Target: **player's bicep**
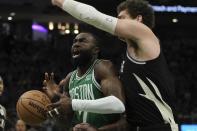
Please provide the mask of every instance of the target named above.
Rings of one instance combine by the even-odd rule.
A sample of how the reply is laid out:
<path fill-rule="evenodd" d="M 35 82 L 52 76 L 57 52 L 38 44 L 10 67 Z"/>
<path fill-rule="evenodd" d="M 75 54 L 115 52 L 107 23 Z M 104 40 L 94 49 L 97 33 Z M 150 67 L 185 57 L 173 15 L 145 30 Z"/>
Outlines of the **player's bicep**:
<path fill-rule="evenodd" d="M 125 19 L 118 19 L 118 20 L 115 30 L 115 34 L 120 37 L 122 37 L 126 39 L 131 39 L 135 41 L 142 39 L 144 39 L 153 33 L 150 32 L 152 32 L 150 28 L 149 28 L 143 24 L 135 20 Z"/>
<path fill-rule="evenodd" d="M 117 76 L 108 76 L 108 77 L 102 80 L 101 81 L 101 89 L 103 93 L 105 96 L 109 96 L 111 95 L 115 96 L 121 100 L 123 103 L 124 101 L 124 96 L 121 82 L 120 81 Z"/>
<path fill-rule="evenodd" d="M 159 55 L 160 51 L 160 46 L 158 38 L 156 37 L 150 28 L 143 24 L 135 20 L 119 19 L 116 26 L 115 34 L 121 38 L 123 38 L 126 40 L 131 40 L 136 43 L 140 52 L 140 54 L 143 54 L 143 56 L 148 56 L 148 60 L 149 58 L 151 59 L 155 58 Z"/>

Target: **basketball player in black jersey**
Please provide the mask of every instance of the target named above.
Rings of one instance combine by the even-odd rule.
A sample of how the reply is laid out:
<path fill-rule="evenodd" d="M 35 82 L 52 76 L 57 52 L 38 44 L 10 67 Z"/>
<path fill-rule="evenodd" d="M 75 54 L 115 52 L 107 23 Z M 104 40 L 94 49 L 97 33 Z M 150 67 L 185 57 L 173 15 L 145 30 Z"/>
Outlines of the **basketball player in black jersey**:
<path fill-rule="evenodd" d="M 174 87 L 173 82 L 160 46 L 159 40 L 151 30 L 154 26 L 154 13 L 153 8 L 149 5 L 147 1 L 141 0 L 127 0 L 121 3 L 117 8 L 118 12 L 118 18 L 113 17 L 102 13 L 97 10 L 93 7 L 89 5 L 72 0 L 52 0 L 53 4 L 58 6 L 76 18 L 87 23 L 112 34 L 117 36 L 126 43 L 127 49 L 125 53 L 125 57 L 122 62 L 120 78 L 122 81 L 125 89 L 126 97 L 126 111 L 127 121 L 130 126 L 130 130 L 147 131 L 178 131 L 178 127 L 174 118 Z M 87 124 L 77 125 L 78 130 L 81 128 L 89 130 Z"/>

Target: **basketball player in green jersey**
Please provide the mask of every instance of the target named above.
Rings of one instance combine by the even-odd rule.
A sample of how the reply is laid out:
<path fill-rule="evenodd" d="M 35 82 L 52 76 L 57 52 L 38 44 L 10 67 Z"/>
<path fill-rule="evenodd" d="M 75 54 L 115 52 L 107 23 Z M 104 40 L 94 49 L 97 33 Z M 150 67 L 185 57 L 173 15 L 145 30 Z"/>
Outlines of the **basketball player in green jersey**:
<path fill-rule="evenodd" d="M 65 92 L 69 93 L 70 98 L 65 95 L 62 96 L 59 101 L 49 106 L 54 109 L 48 112 L 51 117 L 58 117 L 62 111 L 69 112 L 71 108 L 74 112 L 73 121 L 75 125 L 84 122 L 93 125 L 98 128 L 104 128 L 103 125 L 114 123 L 120 119 L 120 113 L 123 113 L 125 111 L 122 87 L 121 83 L 117 75 L 111 62 L 107 60 L 98 60 L 97 58 L 99 50 L 97 37 L 90 33 L 81 33 L 77 35 L 73 42 L 72 51 L 71 49 L 73 61 L 77 65 L 77 69 L 67 75 L 65 79 L 62 80 L 59 85 L 56 85 L 53 79 L 55 75 L 52 73 L 50 77 L 46 72 L 45 75 L 45 79 L 44 83 L 46 92 L 52 100 L 55 95 L 59 94 L 61 89 L 63 88 Z"/>

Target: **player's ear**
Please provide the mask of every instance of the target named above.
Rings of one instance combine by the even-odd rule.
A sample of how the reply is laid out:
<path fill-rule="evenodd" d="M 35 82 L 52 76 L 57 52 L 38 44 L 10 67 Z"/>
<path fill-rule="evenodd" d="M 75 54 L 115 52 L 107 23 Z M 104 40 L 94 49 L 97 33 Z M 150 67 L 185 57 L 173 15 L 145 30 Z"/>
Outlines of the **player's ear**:
<path fill-rule="evenodd" d="M 100 48 L 98 47 L 94 47 L 93 52 L 93 54 L 98 54 L 100 52 Z"/>
<path fill-rule="evenodd" d="M 143 19 L 142 15 L 138 15 L 136 18 L 137 21 L 142 23 L 143 21 Z"/>

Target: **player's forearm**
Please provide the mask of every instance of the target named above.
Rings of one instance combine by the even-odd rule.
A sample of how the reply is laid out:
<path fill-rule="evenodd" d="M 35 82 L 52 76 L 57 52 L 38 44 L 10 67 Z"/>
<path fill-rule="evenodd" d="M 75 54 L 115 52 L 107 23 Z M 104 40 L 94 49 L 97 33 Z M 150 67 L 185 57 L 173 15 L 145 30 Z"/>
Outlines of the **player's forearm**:
<path fill-rule="evenodd" d="M 123 113 L 125 111 L 125 107 L 122 101 L 116 97 L 114 96 L 110 96 L 106 97 L 94 100 L 87 100 L 73 99 L 72 102 L 72 107 L 74 111 L 85 111 L 95 113 L 105 114 L 118 113 Z"/>
<path fill-rule="evenodd" d="M 59 1 L 56 5 L 57 5 L 70 14 L 76 18 L 80 20 L 96 27 L 104 31 L 108 32 L 112 34 L 114 34 L 117 22 L 117 18 L 110 16 L 104 14 L 98 11 L 93 7 L 89 5 L 72 0 L 52 0 L 55 1 Z"/>

